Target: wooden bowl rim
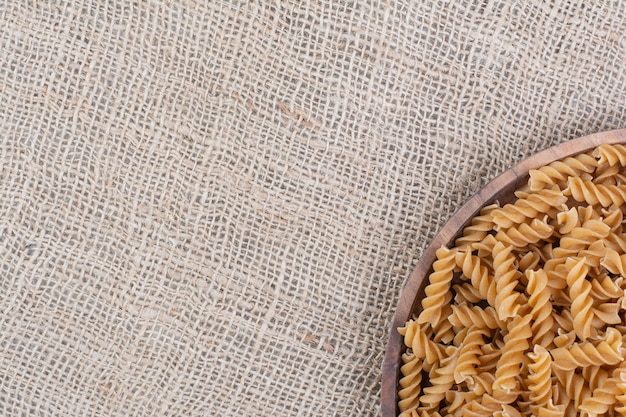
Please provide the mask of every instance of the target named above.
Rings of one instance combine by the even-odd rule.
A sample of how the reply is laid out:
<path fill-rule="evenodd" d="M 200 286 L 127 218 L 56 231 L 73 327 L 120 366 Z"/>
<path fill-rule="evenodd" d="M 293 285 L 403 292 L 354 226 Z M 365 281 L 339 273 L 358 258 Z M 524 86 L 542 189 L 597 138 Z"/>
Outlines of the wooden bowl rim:
<path fill-rule="evenodd" d="M 511 193 L 520 187 L 527 179 L 529 171 L 561 159 L 591 150 L 603 144 L 611 144 L 626 143 L 626 129 L 619 129 L 592 134 L 581 137 L 550 147 L 527 158 L 499 175 L 473 195 L 445 224 L 426 249 L 412 272 L 403 289 L 392 321 L 382 370 L 381 403 L 382 417 L 394 417 L 398 416 L 397 403 L 397 385 L 399 377 L 401 355 L 404 350 L 403 339 L 396 329 L 405 325 L 410 315 L 417 296 L 425 283 L 427 275 L 435 259 L 435 251 L 443 245 L 449 245 L 482 207 L 498 199 L 499 195 Z"/>

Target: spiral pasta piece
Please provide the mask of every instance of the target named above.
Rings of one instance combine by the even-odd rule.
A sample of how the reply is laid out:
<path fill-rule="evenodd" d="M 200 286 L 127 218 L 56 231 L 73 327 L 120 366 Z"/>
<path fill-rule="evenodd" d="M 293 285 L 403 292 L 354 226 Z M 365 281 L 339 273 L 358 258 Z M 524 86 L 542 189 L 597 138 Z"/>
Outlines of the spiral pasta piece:
<path fill-rule="evenodd" d="M 528 361 L 525 357 L 524 353 L 529 347 L 529 340 L 532 336 L 532 331 L 530 325 L 531 316 L 527 315 L 522 317 L 516 316 L 512 321 L 509 327 L 508 332 L 504 339 L 504 344 L 502 356 L 498 362 L 497 368 L 495 373 L 496 379 L 493 385 L 495 390 L 503 390 L 506 394 L 518 389 L 518 382 L 516 378 L 519 374 L 521 365 Z"/>
<path fill-rule="evenodd" d="M 491 214 L 494 223 L 501 228 L 508 228 L 525 222 L 529 219 L 534 219 L 540 214 L 545 214 L 551 209 L 562 205 L 568 200 L 560 190 L 544 189 L 534 194 L 530 194 L 526 198 L 518 199 L 514 204 L 508 204 L 501 208 L 493 210 Z"/>
<path fill-rule="evenodd" d="M 456 261 L 457 265 L 461 267 L 463 275 L 469 279 L 474 287 L 477 289 L 482 299 L 487 300 L 490 304 L 495 303 L 496 291 L 496 287 L 494 279 L 489 273 L 489 270 L 486 266 L 482 265 L 480 258 L 471 254 L 471 252 L 467 252 L 463 254 L 461 253 L 457 254 Z"/>
<path fill-rule="evenodd" d="M 538 169 L 529 171 L 529 185 L 531 191 L 537 191 L 552 185 L 556 185 L 562 189 L 566 183 L 568 177 L 573 176 L 577 176 L 583 173 L 592 173 L 598 165 L 598 161 L 593 156 L 585 154 L 582 154 L 567 158 L 561 161 L 556 161 Z"/>
<path fill-rule="evenodd" d="M 611 365 L 615 365 L 623 361 L 622 349 L 622 337 L 620 332 L 613 328 L 608 328 L 606 334 L 606 338 L 598 342 L 586 342 L 576 343 L 569 347 L 557 348 L 552 350 L 551 354 L 553 358 L 554 367 L 570 371 L 580 367 Z"/>
<path fill-rule="evenodd" d="M 480 215 L 472 218 L 470 224 L 463 229 L 462 236 L 456 239 L 455 246 L 461 251 L 465 251 L 471 245 L 484 239 L 494 226 L 493 217 L 492 212 L 499 207 L 498 204 L 492 204 L 487 206 L 486 206 L 480 210 Z"/>
<path fill-rule="evenodd" d="M 442 307 L 450 303 L 452 296 L 449 290 L 453 276 L 454 269 L 456 265 L 455 261 L 456 251 L 449 250 L 447 247 L 443 246 L 436 251 L 437 260 L 433 264 L 433 271 L 429 277 L 429 284 L 425 289 L 425 296 L 422 301 L 422 305 L 423 309 L 417 320 L 419 324 L 431 323 L 432 327 L 436 327 L 442 319 Z"/>
<path fill-rule="evenodd" d="M 552 225 L 548 224 L 545 220 L 533 219 L 529 224 L 523 223 L 518 226 L 507 229 L 503 229 L 497 232 L 496 239 L 504 243 L 517 247 L 522 247 L 539 242 L 540 240 L 550 238 L 554 229 Z"/>
<path fill-rule="evenodd" d="M 515 302 L 519 295 L 515 288 L 521 275 L 513 266 L 515 259 L 511 254 L 513 247 L 511 246 L 506 247 L 500 241 L 494 246 L 493 253 L 494 280 L 496 284 L 495 308 L 501 321 L 516 316 L 520 306 Z"/>
<path fill-rule="evenodd" d="M 626 146 L 619 144 L 612 145 L 604 144 L 595 149 L 592 154 L 594 157 L 598 158 L 598 162 L 600 165 L 605 164 L 612 166 L 617 165 L 626 166 Z"/>
<path fill-rule="evenodd" d="M 586 279 L 589 269 L 585 263 L 585 259 L 576 260 L 573 258 L 568 258 L 566 265 L 569 271 L 567 275 L 567 281 L 569 288 L 569 295 L 572 301 L 571 311 L 573 320 L 573 328 L 578 337 L 582 340 L 585 340 L 591 336 L 592 332 L 592 326 L 593 313 L 591 309 L 594 301 L 589 297 L 591 290 L 591 283 Z"/>
<path fill-rule="evenodd" d="M 419 358 L 424 360 L 425 364 L 429 365 L 437 362 L 444 357 L 444 348 L 430 339 L 429 334 L 428 336 L 418 322 L 413 320 L 409 320 L 404 327 L 399 328 L 398 331 L 404 338 L 404 342 L 407 347 L 411 348 L 414 354 Z"/>
<path fill-rule="evenodd" d="M 447 391 L 449 391 L 454 383 L 454 370 L 456 366 L 458 357 L 459 349 L 455 347 L 451 346 L 446 349 L 447 356 L 441 360 L 441 364 L 435 371 L 435 377 L 431 377 L 430 380 L 431 386 L 423 388 L 424 393 L 420 398 L 420 402 L 425 405 L 430 406 L 439 404 L 444 398 Z"/>
<path fill-rule="evenodd" d="M 614 205 L 619 206 L 623 204 L 626 199 L 626 185 L 610 185 L 596 184 L 592 181 L 585 181 L 579 177 L 570 177 L 568 180 L 568 186 L 564 193 L 566 195 L 571 195 L 576 201 L 583 202 L 592 205 L 600 205 L 605 208 Z"/>
<path fill-rule="evenodd" d="M 592 219 L 584 222 L 583 226 L 574 228 L 571 232 L 561 238 L 559 243 L 559 247 L 553 250 L 553 256 L 557 259 L 562 258 L 579 256 L 580 252 L 586 250 L 595 242 L 608 237 L 610 233 L 610 226 L 605 224 L 600 220 Z"/>
<path fill-rule="evenodd" d="M 398 392 L 398 399 L 399 397 L 398 407 L 401 412 L 419 407 L 419 396 L 421 392 L 422 372 L 422 360 L 411 352 L 409 353 L 404 353 L 402 356 L 403 365 L 400 370 L 402 376 L 399 381 L 400 390 Z"/>
<path fill-rule="evenodd" d="M 541 269 L 536 271 L 528 270 L 525 272 L 528 279 L 527 291 L 530 295 L 528 302 L 532 309 L 530 314 L 533 320 L 531 328 L 533 332 L 533 338 L 532 343 L 546 347 L 555 338 L 552 329 L 555 320 L 552 316 L 553 307 L 550 301 L 550 291 L 547 289 L 548 279 L 547 273 Z"/>
<path fill-rule="evenodd" d="M 459 349 L 459 355 L 456 366 L 454 370 L 454 379 L 457 384 L 464 382 L 466 382 L 470 388 L 474 385 L 474 378 L 477 374 L 476 367 L 481 364 L 479 357 L 482 353 L 480 346 L 484 344 L 484 337 L 490 335 L 489 331 L 483 328 L 472 326 L 466 335 Z"/>
<path fill-rule="evenodd" d="M 474 326 L 484 329 L 498 329 L 504 326 L 503 322 L 499 319 L 495 310 L 493 307 L 489 306 L 484 309 L 479 306 L 473 306 L 471 307 L 464 303 L 460 305 L 452 305 L 452 314 L 449 319 L 453 326 L 471 327 Z"/>
<path fill-rule="evenodd" d="M 528 382 L 527 384 L 528 388 L 531 393 L 529 399 L 534 405 L 531 409 L 535 414 L 539 407 L 547 407 L 552 395 L 551 370 L 551 357 L 546 349 L 539 345 L 535 345 L 533 352 L 528 354 L 531 361 L 528 366 L 529 370 Z"/>

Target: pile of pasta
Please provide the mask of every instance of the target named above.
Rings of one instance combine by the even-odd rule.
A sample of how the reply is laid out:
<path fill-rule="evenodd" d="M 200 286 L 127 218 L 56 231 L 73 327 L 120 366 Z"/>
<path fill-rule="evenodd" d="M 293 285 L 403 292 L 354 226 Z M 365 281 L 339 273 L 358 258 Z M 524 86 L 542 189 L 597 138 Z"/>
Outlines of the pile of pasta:
<path fill-rule="evenodd" d="M 455 416 L 626 416 L 626 230 L 624 226 L 626 210 L 626 147 L 619 145 L 602 145 L 590 152 L 570 157 L 530 171 L 528 183 L 515 192 L 515 202 L 500 207 L 497 203 L 484 207 L 465 229 L 452 247 L 439 247 L 425 291 L 421 312 L 398 329 L 407 347 L 402 359 L 398 406 L 402 417 Z"/>

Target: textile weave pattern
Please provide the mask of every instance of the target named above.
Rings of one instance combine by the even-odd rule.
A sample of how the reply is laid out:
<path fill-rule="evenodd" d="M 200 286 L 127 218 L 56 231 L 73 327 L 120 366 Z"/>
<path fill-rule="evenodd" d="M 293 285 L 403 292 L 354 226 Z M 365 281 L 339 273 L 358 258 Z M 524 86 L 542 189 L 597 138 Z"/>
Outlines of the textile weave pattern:
<path fill-rule="evenodd" d="M 285 416 L 378 415 L 382 363 L 390 322 L 402 287 L 427 244 L 452 213 L 481 186 L 514 163 L 548 146 L 590 133 L 623 127 L 626 114 L 626 2 L 512 1 L 228 2 L 87 0 L 83 2 L 9 1 L 0 5 L 0 416 Z"/>

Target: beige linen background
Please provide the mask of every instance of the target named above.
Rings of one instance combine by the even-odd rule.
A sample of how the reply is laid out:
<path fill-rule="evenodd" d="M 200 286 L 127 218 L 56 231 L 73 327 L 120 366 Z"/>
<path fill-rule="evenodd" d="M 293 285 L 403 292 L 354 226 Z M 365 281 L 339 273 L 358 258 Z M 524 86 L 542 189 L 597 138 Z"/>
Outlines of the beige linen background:
<path fill-rule="evenodd" d="M 464 200 L 495 175 L 542 148 L 582 135 L 626 126 L 625 2 L 458 1 L 380 2 L 274 2 L 120 1 L 95 0 L 75 3 L 36 1 L 0 4 L 0 416 L 283 416 L 378 415 L 381 368 L 390 321 L 403 285 L 429 240 Z"/>

